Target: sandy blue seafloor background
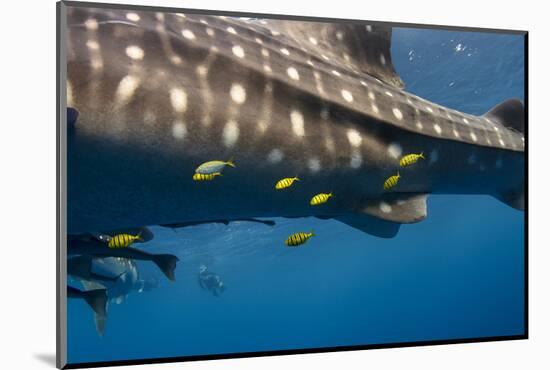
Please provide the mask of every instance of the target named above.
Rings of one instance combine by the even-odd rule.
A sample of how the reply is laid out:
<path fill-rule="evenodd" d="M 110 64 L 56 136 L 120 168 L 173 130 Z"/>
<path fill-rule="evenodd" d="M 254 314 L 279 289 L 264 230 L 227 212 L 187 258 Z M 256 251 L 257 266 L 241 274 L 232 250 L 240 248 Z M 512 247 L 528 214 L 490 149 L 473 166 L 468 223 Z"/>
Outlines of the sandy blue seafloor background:
<path fill-rule="evenodd" d="M 96 334 L 91 311 L 82 301 L 70 300 L 68 307 L 68 358 L 70 363 L 175 356 L 433 340 L 522 334 L 524 330 L 524 215 L 487 196 L 429 196 L 429 218 L 421 223 L 403 226 L 397 237 L 389 240 L 369 236 L 334 221 L 276 219 L 277 227 L 243 223 L 191 227 L 175 232 L 169 229 L 154 228 L 155 240 L 142 246 L 153 253 L 174 253 L 181 259 L 176 271 L 177 281 L 171 284 L 149 263 L 138 263 L 142 277 L 157 277 L 161 283 L 157 289 L 139 294 L 132 292 L 122 304 L 110 304 L 105 336 L 101 338 Z M 410 91 L 434 102 L 473 114 L 481 114 L 503 100 L 513 97 L 524 98 L 524 44 L 521 36 L 396 28 L 393 34 L 393 63 Z M 229 289 L 220 297 L 215 297 L 197 286 L 197 271 L 202 263 L 221 276 Z M 291 232 L 314 228 L 318 235 L 305 248 L 289 249 L 280 244 Z"/>

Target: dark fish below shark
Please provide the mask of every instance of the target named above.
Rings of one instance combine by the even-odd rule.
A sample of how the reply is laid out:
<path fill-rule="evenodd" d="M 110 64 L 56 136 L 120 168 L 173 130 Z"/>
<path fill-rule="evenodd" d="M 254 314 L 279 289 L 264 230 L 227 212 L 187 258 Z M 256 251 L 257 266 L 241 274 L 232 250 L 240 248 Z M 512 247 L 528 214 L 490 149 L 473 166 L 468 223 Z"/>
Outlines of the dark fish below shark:
<path fill-rule="evenodd" d="M 382 237 L 394 237 L 402 223 L 419 222 L 427 216 L 426 193 L 489 194 L 517 209 L 523 209 L 524 159 L 524 111 L 522 102 L 512 98 L 479 117 L 436 105 L 403 90 L 403 83 L 391 64 L 391 27 L 352 22 L 342 23 L 246 19 L 218 16 L 68 7 L 67 43 L 68 169 L 68 233 L 75 234 L 151 225 L 195 224 L 215 220 L 230 220 L 263 217 L 315 217 L 340 221 L 365 232 Z M 196 167 L 205 161 L 234 159 L 236 165 L 214 181 L 204 183 L 191 180 Z M 401 155 L 424 152 L 427 159 L 406 168 L 398 168 Z M 302 181 L 283 192 L 272 190 L 277 179 L 298 175 Z M 312 195 L 331 191 L 336 197 L 318 208 L 308 205 Z M 384 180 L 400 170 L 400 182 L 388 192 L 383 189 Z"/>

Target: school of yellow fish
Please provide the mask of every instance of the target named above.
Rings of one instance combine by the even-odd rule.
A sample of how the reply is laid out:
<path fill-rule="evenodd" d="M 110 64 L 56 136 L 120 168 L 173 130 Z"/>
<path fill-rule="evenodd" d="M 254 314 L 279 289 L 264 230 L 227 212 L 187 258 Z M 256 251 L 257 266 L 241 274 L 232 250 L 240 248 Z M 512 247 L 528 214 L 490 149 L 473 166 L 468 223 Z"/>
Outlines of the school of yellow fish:
<path fill-rule="evenodd" d="M 218 176 L 222 175 L 221 173 L 226 166 L 236 167 L 231 159 L 227 161 L 217 160 L 206 162 L 197 167 L 193 176 L 193 181 L 211 181 Z M 314 235 L 313 231 L 309 232 L 298 232 L 291 235 L 285 240 L 285 244 L 289 247 L 296 247 L 304 244 Z M 413 153 L 402 156 L 399 161 L 399 167 L 408 167 L 414 165 L 421 159 L 426 159 L 422 151 L 420 154 Z M 313 196 L 310 200 L 310 206 L 320 206 L 326 203 L 334 196 L 332 192 L 327 193 L 319 193 Z M 280 179 L 276 182 L 274 187 L 277 191 L 287 189 L 293 186 L 295 182 L 301 181 L 297 176 Z M 387 191 L 397 186 L 401 178 L 399 171 L 396 174 L 389 177 L 383 182 L 383 189 Z"/>
<path fill-rule="evenodd" d="M 222 176 L 222 172 L 226 166 L 234 168 L 236 167 L 232 159 L 225 161 L 215 160 L 206 162 L 197 167 L 192 177 L 193 180 L 198 182 L 211 181 L 218 177 Z M 124 248 L 129 247 L 136 241 L 143 241 L 140 234 L 136 235 L 132 235 L 123 233 L 112 236 L 107 243 L 108 248 Z M 285 240 L 285 244 L 289 247 L 296 247 L 304 244 L 314 235 L 313 231 L 309 232 L 298 232 L 291 235 Z M 421 159 L 426 159 L 423 153 L 405 155 L 399 159 L 399 167 L 408 167 L 414 165 Z M 334 197 L 333 192 L 327 193 L 319 193 L 313 196 L 310 200 L 310 205 L 317 207 L 322 205 L 328 202 L 330 198 Z M 282 190 L 287 189 L 293 186 L 295 182 L 301 181 L 297 176 L 284 178 L 276 182 L 274 186 L 276 190 Z M 399 171 L 394 175 L 390 176 L 383 182 L 383 189 L 387 191 L 397 186 L 401 178 Z"/>

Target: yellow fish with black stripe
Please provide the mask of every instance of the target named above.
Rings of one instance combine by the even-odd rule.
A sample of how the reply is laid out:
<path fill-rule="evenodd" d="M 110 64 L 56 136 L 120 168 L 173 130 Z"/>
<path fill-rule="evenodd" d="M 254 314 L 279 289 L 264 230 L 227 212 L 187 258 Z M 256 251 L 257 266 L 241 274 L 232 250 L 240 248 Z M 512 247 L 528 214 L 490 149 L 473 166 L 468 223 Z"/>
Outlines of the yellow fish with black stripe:
<path fill-rule="evenodd" d="M 124 234 L 118 234 L 114 236 L 109 240 L 108 245 L 109 248 L 124 248 L 128 247 L 133 244 L 136 240 L 140 241 L 144 241 L 141 237 L 141 232 L 137 235 L 133 235 L 122 233 Z"/>
<path fill-rule="evenodd" d="M 193 176 L 193 180 L 196 181 L 212 181 L 215 177 L 220 176 L 222 176 L 222 174 L 220 173 L 207 174 L 195 173 Z"/>
<path fill-rule="evenodd" d="M 275 189 L 279 190 L 287 188 L 291 186 L 292 186 L 295 181 L 300 181 L 300 179 L 296 176 L 292 178 L 285 178 L 278 181 L 275 185 Z"/>
<path fill-rule="evenodd" d="M 329 199 L 329 198 L 333 196 L 332 192 L 328 193 L 320 193 L 314 196 L 310 201 L 310 205 L 315 206 L 320 205 L 326 203 Z"/>
<path fill-rule="evenodd" d="M 419 161 L 418 160 L 422 159 L 426 159 L 425 158 L 422 151 L 420 154 L 410 154 L 406 155 L 401 158 L 399 163 L 401 167 L 406 167 L 414 164 Z"/>
<path fill-rule="evenodd" d="M 383 186 L 384 190 L 388 190 L 392 188 L 397 185 L 401 176 L 400 175 L 398 171 L 397 174 L 389 177 L 389 178 L 386 179 Z"/>
<path fill-rule="evenodd" d="M 312 230 L 311 232 L 307 233 L 303 232 L 299 232 L 291 235 L 286 239 L 285 244 L 290 247 L 294 247 L 299 246 L 307 242 L 314 234 Z"/>

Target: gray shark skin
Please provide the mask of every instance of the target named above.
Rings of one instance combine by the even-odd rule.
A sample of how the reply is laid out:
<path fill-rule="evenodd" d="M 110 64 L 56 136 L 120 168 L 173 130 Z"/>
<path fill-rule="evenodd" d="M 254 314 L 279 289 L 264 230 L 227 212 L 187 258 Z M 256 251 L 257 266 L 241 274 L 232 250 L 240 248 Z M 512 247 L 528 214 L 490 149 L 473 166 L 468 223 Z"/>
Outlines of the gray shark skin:
<path fill-rule="evenodd" d="M 509 99 L 483 116 L 473 116 L 437 105 L 403 90 L 403 83 L 393 68 L 390 52 L 391 28 L 358 23 L 340 24 L 293 21 L 244 19 L 215 16 L 75 8 L 69 8 L 67 46 L 67 104 L 72 110 L 68 141 L 68 233 L 79 233 L 163 224 L 193 223 L 263 217 L 307 217 L 332 218 L 382 238 L 395 236 L 400 224 L 417 222 L 427 217 L 426 194 L 490 194 L 516 208 L 523 209 L 524 140 L 523 103 Z M 225 168 L 222 176 L 210 182 L 196 182 L 191 179 L 196 167 L 205 161 L 233 159 L 237 168 Z M 426 159 L 404 169 L 398 166 L 402 155 L 424 152 Z M 316 193 L 333 191 L 334 197 L 319 207 L 310 206 L 309 201 Z M 302 180 L 286 190 L 273 189 L 280 178 L 296 176 Z M 401 177 L 397 186 L 384 191 L 383 182 L 398 171 Z"/>

